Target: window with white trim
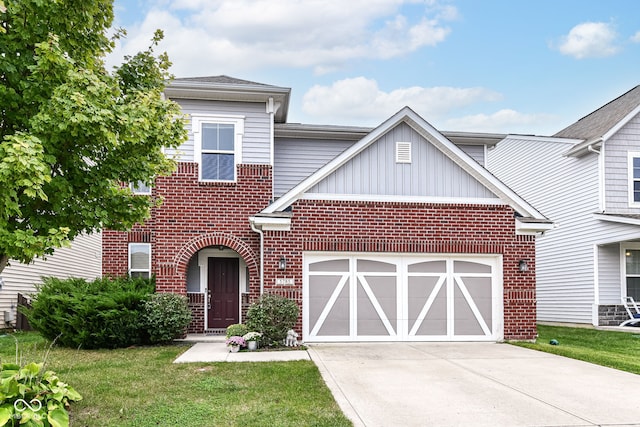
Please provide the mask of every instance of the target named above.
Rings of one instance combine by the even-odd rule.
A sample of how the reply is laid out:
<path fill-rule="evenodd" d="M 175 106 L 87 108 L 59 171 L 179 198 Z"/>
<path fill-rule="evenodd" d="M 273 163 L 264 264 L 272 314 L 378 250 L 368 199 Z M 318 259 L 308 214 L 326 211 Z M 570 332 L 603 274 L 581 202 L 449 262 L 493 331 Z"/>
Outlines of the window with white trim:
<path fill-rule="evenodd" d="M 129 243 L 129 253 L 128 257 L 129 261 L 129 276 L 133 278 L 150 278 L 151 274 L 151 245 L 148 243 Z"/>
<path fill-rule="evenodd" d="M 629 204 L 632 206 L 640 206 L 640 152 L 629 152 L 628 155 L 629 196 Z"/>
<path fill-rule="evenodd" d="M 241 161 L 241 152 L 242 136 L 244 132 L 244 118 L 233 116 L 195 116 L 192 118 L 194 137 L 195 161 L 199 163 L 199 180 L 204 181 L 236 181 L 236 167 Z"/>
<path fill-rule="evenodd" d="M 145 184 L 141 181 L 136 182 L 138 183 L 130 183 L 130 187 L 132 191 L 135 195 L 151 195 L 152 193 L 152 187 Z"/>

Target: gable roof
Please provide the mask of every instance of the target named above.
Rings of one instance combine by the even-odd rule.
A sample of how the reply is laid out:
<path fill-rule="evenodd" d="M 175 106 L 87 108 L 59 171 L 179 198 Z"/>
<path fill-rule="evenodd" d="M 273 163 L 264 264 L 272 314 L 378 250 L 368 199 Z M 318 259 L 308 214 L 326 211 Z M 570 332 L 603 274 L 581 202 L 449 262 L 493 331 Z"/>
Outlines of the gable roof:
<path fill-rule="evenodd" d="M 470 157 L 416 113 L 408 107 L 405 107 L 372 131 L 359 141 L 285 194 L 262 211 L 265 215 L 282 211 L 299 199 L 316 184 L 328 176 L 402 122 L 407 124 L 446 155 L 465 171 L 489 189 L 505 203 L 513 207 L 516 212 L 523 217 L 534 220 L 543 228 L 552 223 L 523 199 Z M 529 220 L 527 224 L 533 224 Z"/>
<path fill-rule="evenodd" d="M 167 97 L 173 99 L 196 99 L 224 101 L 269 102 L 270 97 L 278 107 L 275 112 L 274 117 L 276 123 L 285 123 L 287 118 L 291 88 L 269 85 L 235 78 L 224 75 L 218 76 L 176 78 L 170 81 L 167 85 L 164 92 Z"/>
<path fill-rule="evenodd" d="M 586 153 L 589 146 L 597 145 L 606 140 L 615 133 L 630 120 L 640 112 L 640 84 L 632 89 L 589 114 L 554 135 L 555 137 L 579 139 L 584 140 L 582 143 L 578 144 L 566 153 L 566 155 L 580 155 Z"/>

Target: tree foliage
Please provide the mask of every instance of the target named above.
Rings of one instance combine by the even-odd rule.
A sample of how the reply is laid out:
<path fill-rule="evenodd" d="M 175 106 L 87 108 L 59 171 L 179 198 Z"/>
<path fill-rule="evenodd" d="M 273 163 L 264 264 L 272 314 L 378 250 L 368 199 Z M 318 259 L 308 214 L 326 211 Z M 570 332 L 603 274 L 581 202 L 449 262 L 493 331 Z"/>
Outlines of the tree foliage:
<path fill-rule="evenodd" d="M 29 263 L 34 257 L 47 254 L 82 233 L 92 233 L 104 227 L 122 231 L 147 218 L 151 208 L 157 201 L 147 197 L 134 196 L 124 183 L 140 181 L 150 186 L 156 176 L 169 174 L 176 165 L 163 155 L 162 147 L 178 147 L 187 137 L 178 105 L 162 98 L 165 82 L 171 77 L 168 71 L 170 64 L 165 53 L 156 57 L 153 50 L 163 35 L 157 31 L 148 50 L 126 58 L 125 62 L 110 73 L 105 68 L 104 58 L 113 48 L 114 42 L 105 35 L 113 20 L 113 0 L 3 0 L 0 9 L 0 189 L 0 273 L 10 258 Z"/>

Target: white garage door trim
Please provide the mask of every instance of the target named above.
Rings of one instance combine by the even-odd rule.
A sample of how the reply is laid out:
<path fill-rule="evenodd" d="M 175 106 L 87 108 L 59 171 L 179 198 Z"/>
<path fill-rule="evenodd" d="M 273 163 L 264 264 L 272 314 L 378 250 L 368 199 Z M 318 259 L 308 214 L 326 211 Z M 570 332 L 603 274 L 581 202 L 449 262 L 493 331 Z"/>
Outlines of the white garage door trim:
<path fill-rule="evenodd" d="M 502 257 L 498 255 L 448 254 L 409 254 L 327 253 L 309 252 L 303 254 L 303 334 L 307 342 L 370 341 L 500 341 L 503 337 L 503 306 Z M 489 297 L 478 292 L 489 292 Z"/>

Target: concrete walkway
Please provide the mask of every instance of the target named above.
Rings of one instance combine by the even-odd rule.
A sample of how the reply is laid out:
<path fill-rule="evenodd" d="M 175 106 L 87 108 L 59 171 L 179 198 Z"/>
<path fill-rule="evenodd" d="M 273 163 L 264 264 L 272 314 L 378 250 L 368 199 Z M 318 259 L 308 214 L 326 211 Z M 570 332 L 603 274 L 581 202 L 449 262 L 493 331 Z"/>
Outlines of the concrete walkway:
<path fill-rule="evenodd" d="M 217 340 L 209 342 L 197 342 L 191 347 L 177 358 L 173 363 L 208 362 L 254 362 L 277 361 L 310 360 L 310 356 L 306 350 L 268 351 L 260 351 L 231 353 L 223 340 Z"/>
<path fill-rule="evenodd" d="M 353 344 L 317 344 L 309 347 L 309 352 L 344 413 L 358 426 L 554 426 L 640 426 L 640 401 L 637 393 L 640 388 L 640 376 L 562 357 L 504 344 L 486 343 L 387 343 Z"/>

